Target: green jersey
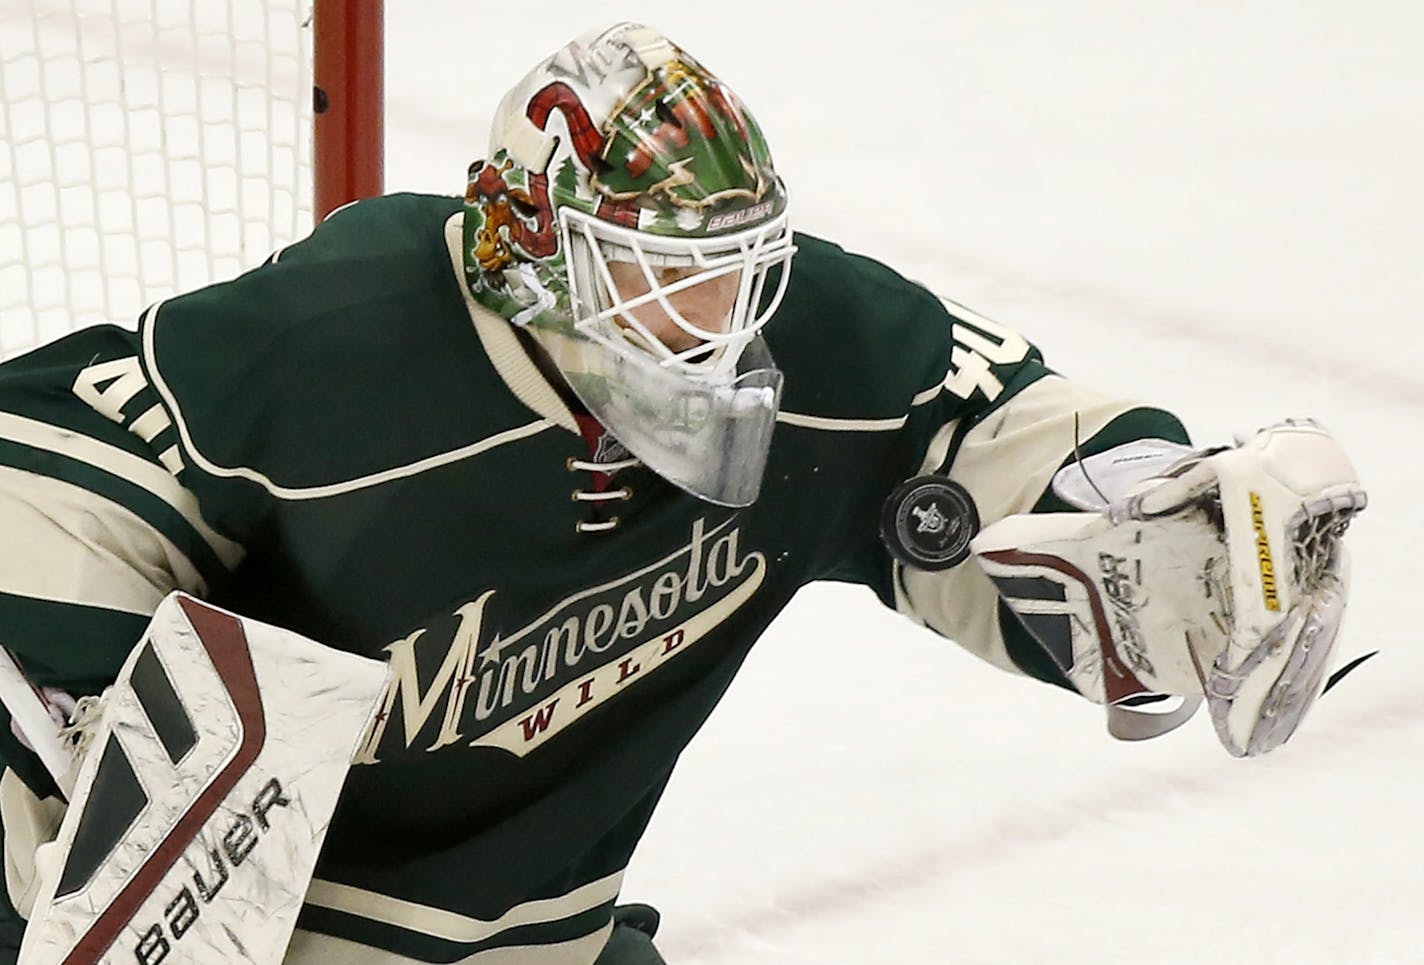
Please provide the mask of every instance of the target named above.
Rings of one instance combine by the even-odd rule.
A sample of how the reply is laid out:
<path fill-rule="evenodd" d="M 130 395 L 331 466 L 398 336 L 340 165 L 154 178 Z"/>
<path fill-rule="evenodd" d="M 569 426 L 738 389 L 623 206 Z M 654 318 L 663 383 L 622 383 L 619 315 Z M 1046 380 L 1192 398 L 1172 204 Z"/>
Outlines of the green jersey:
<path fill-rule="evenodd" d="M 1147 435 L 1183 438 L 1167 413 L 1092 396 L 1052 373 L 1020 336 L 951 305 L 878 263 L 803 234 L 784 302 L 764 334 L 786 384 L 760 499 L 743 510 L 708 505 L 625 460 L 616 441 L 568 407 L 531 359 L 515 329 L 471 300 L 461 278 L 459 199 L 402 195 L 351 205 L 250 274 L 149 308 L 135 333 L 110 325 L 86 330 L 0 366 L 0 556 L 34 561 L 0 576 L 0 633 L 38 683 L 91 694 L 113 679 L 158 599 L 173 588 L 393 666 L 392 684 L 347 780 L 299 926 L 426 962 L 477 961 L 484 950 L 572 942 L 606 927 L 623 871 L 682 750 L 717 703 L 756 639 L 801 586 L 819 578 L 854 582 L 1001 666 L 1064 683 L 1051 664 L 999 609 L 989 583 L 970 563 L 936 574 L 902 566 L 880 537 L 885 500 L 904 480 L 929 471 L 960 480 L 985 521 L 1042 506 L 1050 474 L 1072 453 L 1075 412 L 1085 450 Z M 52 790 L 35 759 L 5 732 L 3 758 L 39 793 Z"/>

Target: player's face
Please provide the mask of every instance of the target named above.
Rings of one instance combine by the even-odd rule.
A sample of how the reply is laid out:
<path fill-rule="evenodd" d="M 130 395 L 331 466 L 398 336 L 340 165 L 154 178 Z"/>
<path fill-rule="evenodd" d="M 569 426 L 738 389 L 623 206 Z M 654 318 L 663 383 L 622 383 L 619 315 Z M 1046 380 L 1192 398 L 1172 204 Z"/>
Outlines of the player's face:
<path fill-rule="evenodd" d="M 715 277 L 666 296 L 667 300 L 684 319 L 695 327 L 711 332 L 723 332 L 737 299 L 740 273 L 734 272 Z M 681 352 L 701 344 L 702 340 L 676 323 L 656 299 L 627 310 L 672 352 Z M 621 300 L 630 301 L 648 293 L 651 289 L 640 265 L 624 262 L 611 262 L 607 265 Z M 659 286 L 668 286 L 700 271 L 694 267 L 665 267 L 653 269 Z M 620 326 L 627 328 L 627 324 L 621 317 L 616 319 Z"/>

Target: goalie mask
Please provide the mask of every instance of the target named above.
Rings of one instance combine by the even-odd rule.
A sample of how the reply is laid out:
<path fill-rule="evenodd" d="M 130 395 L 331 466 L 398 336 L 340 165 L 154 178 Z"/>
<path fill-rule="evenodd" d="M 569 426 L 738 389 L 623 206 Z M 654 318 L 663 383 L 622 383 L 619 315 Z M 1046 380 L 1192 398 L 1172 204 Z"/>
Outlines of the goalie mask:
<path fill-rule="evenodd" d="M 623 24 L 578 38 L 528 74 L 501 102 L 493 123 L 489 158 L 471 165 L 464 222 L 465 281 L 476 299 L 530 334 L 589 412 L 650 469 L 689 492 L 716 504 L 749 505 L 759 492 L 779 400 L 782 376 L 758 334 L 784 295 L 793 248 L 787 222 L 787 198 L 757 124 L 729 89 L 658 32 L 638 25 Z"/>

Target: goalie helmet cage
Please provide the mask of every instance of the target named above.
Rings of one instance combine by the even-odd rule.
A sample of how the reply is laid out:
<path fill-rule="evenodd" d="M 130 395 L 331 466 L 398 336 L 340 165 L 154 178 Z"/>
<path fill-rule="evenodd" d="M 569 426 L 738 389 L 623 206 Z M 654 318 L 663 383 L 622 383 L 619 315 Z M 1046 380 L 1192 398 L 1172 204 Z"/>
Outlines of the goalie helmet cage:
<path fill-rule="evenodd" d="M 315 220 L 348 201 L 382 192 L 383 0 L 6 0 L 0 13 L 0 310 L 0 358 L 7 358 L 86 325 L 106 320 L 132 326 L 141 310 L 161 298 L 230 277 L 259 264 L 273 251 L 304 236 Z"/>

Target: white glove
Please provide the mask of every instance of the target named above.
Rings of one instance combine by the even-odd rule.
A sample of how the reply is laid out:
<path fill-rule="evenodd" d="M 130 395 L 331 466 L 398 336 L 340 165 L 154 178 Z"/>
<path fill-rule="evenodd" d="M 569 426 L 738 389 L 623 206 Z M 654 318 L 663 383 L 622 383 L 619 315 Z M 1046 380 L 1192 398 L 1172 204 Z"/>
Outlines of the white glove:
<path fill-rule="evenodd" d="M 1001 594 L 1085 697 L 1113 707 L 1150 693 L 1206 699 L 1219 740 L 1236 757 L 1264 753 L 1288 739 L 1324 686 L 1348 592 L 1348 561 L 1340 536 L 1367 499 L 1339 443 L 1312 421 L 1290 421 L 1266 428 L 1236 448 L 1193 452 L 1147 479 L 1127 487 L 1125 465 L 1159 466 L 1171 445 L 1158 440 L 1136 443 L 1065 470 L 1090 480 L 1096 461 L 1110 472 L 1113 491 L 1099 512 L 1012 515 L 984 529 L 970 546 Z M 1194 706 L 1158 727 L 1134 736 L 1152 736 L 1186 720 Z M 1054 487 L 1064 496 L 1076 483 L 1067 477 Z"/>

